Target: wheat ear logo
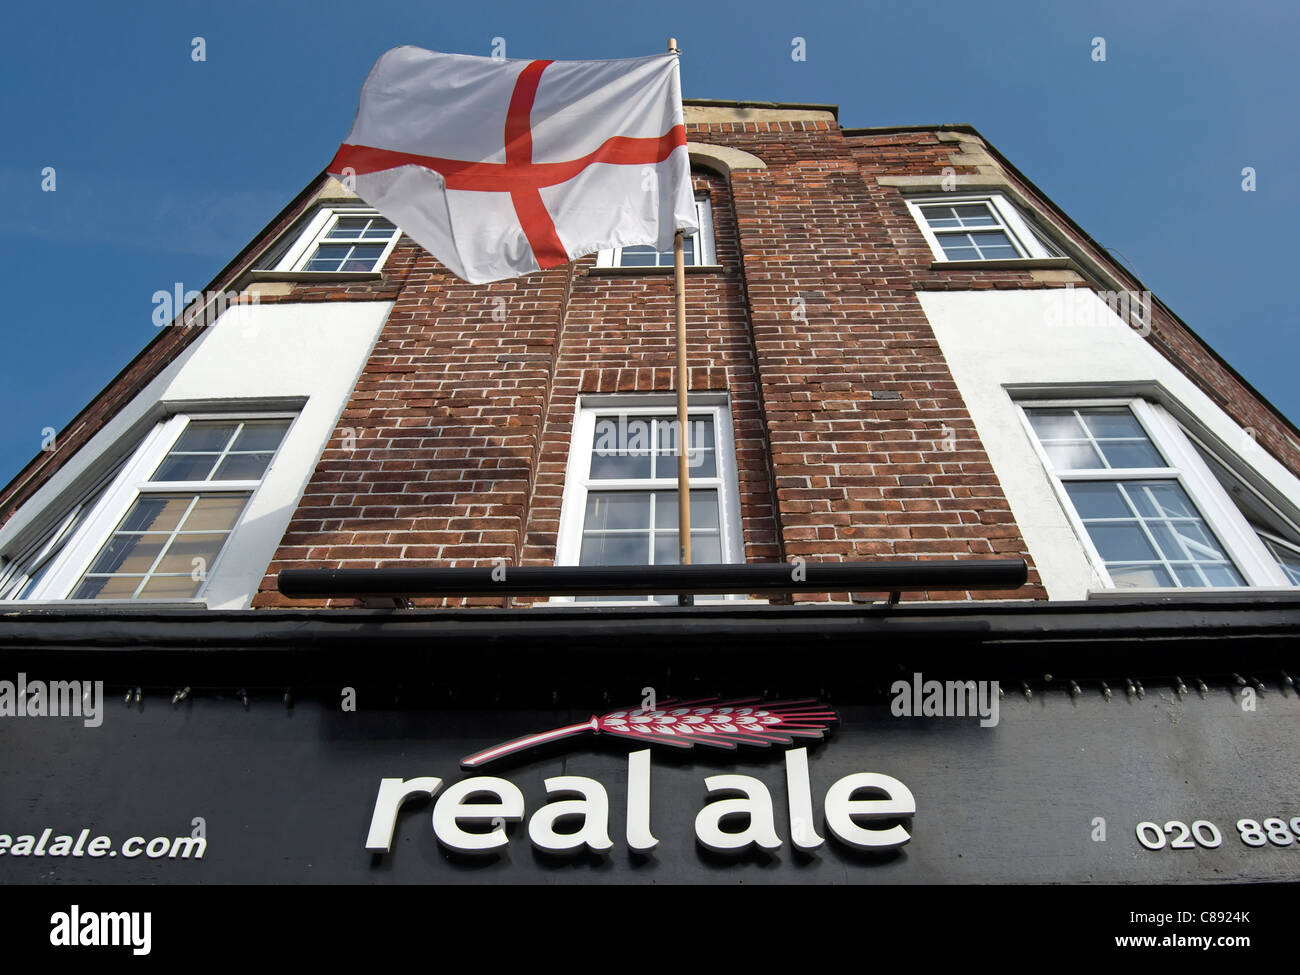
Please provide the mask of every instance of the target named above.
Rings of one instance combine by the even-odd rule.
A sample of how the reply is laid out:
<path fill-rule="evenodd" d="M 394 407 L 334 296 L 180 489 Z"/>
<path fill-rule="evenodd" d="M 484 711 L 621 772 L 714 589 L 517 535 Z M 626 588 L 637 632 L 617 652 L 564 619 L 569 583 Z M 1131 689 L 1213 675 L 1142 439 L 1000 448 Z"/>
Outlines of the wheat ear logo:
<path fill-rule="evenodd" d="M 796 739 L 822 739 L 831 724 L 839 720 L 835 711 L 813 699 L 761 703 L 761 698 L 722 700 L 709 698 L 685 702 L 673 700 L 661 702 L 658 707 L 617 710 L 601 716 L 593 716 L 587 721 L 520 738 L 472 755 L 460 761 L 462 768 L 471 769 L 536 746 L 588 733 L 610 735 L 679 748 L 691 748 L 696 744 L 733 750 L 740 744 L 768 747 L 773 744 L 790 744 Z"/>

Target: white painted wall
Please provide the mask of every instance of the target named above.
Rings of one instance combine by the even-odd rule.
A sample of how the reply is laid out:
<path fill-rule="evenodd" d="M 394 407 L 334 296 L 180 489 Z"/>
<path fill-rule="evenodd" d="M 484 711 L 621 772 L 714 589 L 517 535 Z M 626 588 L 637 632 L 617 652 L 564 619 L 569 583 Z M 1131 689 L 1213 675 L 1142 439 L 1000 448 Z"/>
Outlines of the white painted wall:
<path fill-rule="evenodd" d="M 1051 599 L 1084 599 L 1101 585 L 1034 449 L 1006 386 L 1016 384 L 1159 383 L 1227 445 L 1240 445 L 1238 457 L 1294 504 L 1300 507 L 1300 481 L 1264 451 L 1256 446 L 1246 432 L 1087 288 L 994 292 L 928 292 L 918 295 Z"/>
<path fill-rule="evenodd" d="M 391 309 L 392 302 L 337 302 L 232 306 L 56 473 L 0 530 L 0 550 L 9 554 L 38 519 L 108 453 L 132 444 L 151 427 L 146 421 L 161 403 L 182 413 L 184 404 L 198 402 L 243 410 L 252 401 L 291 397 L 306 401 L 213 571 L 202 597 L 210 608 L 246 609 L 283 535 L 314 468 Z"/>

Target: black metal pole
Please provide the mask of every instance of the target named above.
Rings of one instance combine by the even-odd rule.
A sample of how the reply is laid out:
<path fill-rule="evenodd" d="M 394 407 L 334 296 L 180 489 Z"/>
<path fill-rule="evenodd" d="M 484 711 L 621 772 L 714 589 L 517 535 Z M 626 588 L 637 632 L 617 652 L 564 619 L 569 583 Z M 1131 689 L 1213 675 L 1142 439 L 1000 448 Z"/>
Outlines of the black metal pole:
<path fill-rule="evenodd" d="M 895 592 L 931 590 L 1013 590 L 1026 583 L 1028 566 L 1023 559 L 952 560 L 574 567 L 570 566 L 338 569 L 285 569 L 278 574 L 278 588 L 282 594 L 302 598 L 354 597 L 411 598 L 418 597 L 691 594 L 820 592 Z"/>

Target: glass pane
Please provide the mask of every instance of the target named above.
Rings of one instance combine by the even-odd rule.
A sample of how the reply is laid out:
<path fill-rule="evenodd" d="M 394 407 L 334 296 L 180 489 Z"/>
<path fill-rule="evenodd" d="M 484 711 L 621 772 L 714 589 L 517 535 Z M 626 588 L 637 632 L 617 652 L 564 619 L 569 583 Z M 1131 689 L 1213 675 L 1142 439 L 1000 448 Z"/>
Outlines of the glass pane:
<path fill-rule="evenodd" d="M 116 573 L 147 573 L 162 550 L 169 536 L 161 534 L 115 535 L 110 538 L 92 564 L 88 572 L 97 574 Z"/>
<path fill-rule="evenodd" d="M 698 448 L 712 449 L 716 447 L 714 426 L 712 417 L 688 416 L 688 424 L 689 446 L 692 450 Z M 676 417 L 657 418 L 655 426 L 656 448 L 660 451 L 676 454 L 680 440 L 679 425 Z"/>
<path fill-rule="evenodd" d="M 1178 546 L 1176 553 L 1166 557 L 1180 559 L 1189 559 L 1201 561 L 1228 561 L 1227 555 L 1219 545 L 1214 537 L 1200 520 L 1181 520 L 1154 524 L 1165 524 Z"/>
<path fill-rule="evenodd" d="M 997 222 L 990 211 L 988 205 L 983 203 L 971 203 L 954 206 L 952 210 L 959 219 L 962 226 L 985 226 L 996 225 Z"/>
<path fill-rule="evenodd" d="M 1058 442 L 1045 444 L 1044 449 L 1055 469 L 1060 470 L 1099 469 L 1105 467 L 1103 460 L 1089 442 L 1076 443 Z"/>
<path fill-rule="evenodd" d="M 978 250 L 972 246 L 964 235 L 958 238 L 946 235 L 938 238 L 947 260 L 955 261 L 976 260 L 981 257 Z"/>
<path fill-rule="evenodd" d="M 584 534 L 580 558 L 580 565 L 645 565 L 649 554 L 649 532 L 639 533 L 601 534 Z"/>
<path fill-rule="evenodd" d="M 1007 235 L 1000 231 L 995 232 L 981 232 L 968 235 L 974 244 L 978 248 L 983 259 L 1004 259 L 1019 258 L 1019 253 Z"/>
<path fill-rule="evenodd" d="M 326 237 L 352 237 L 369 225 L 369 218 L 365 216 L 342 216 L 337 218 Z"/>
<path fill-rule="evenodd" d="M 712 490 L 690 490 L 691 505 L 690 518 L 693 537 L 696 531 L 702 529 L 717 531 L 719 527 L 719 518 L 717 492 Z M 670 529 L 675 531 L 678 526 L 677 491 L 655 491 L 655 530 Z"/>
<path fill-rule="evenodd" d="M 1245 585 L 1243 578 L 1232 565 L 1202 566 L 1202 570 L 1207 578 L 1208 585 L 1219 587 L 1236 587 Z"/>
<path fill-rule="evenodd" d="M 190 495 L 147 495 L 137 499 L 117 529 L 124 532 L 143 531 L 169 532 L 175 528 L 192 499 Z"/>
<path fill-rule="evenodd" d="M 171 599 L 190 598 L 196 595 L 204 581 L 193 579 L 190 574 L 175 576 L 152 577 L 145 585 L 137 598 L 144 599 Z"/>
<path fill-rule="evenodd" d="M 1300 553 L 1293 552 L 1267 539 L 1262 539 L 1292 584 L 1300 586 Z"/>
<path fill-rule="evenodd" d="M 251 453 L 249 454 L 229 454 L 220 464 L 212 476 L 211 480 L 257 480 L 262 477 L 273 455 L 269 453 Z"/>
<path fill-rule="evenodd" d="M 1037 410 L 1026 411 L 1032 427 L 1041 440 L 1069 440 L 1085 439 L 1086 432 L 1073 411 Z"/>
<path fill-rule="evenodd" d="M 590 477 L 597 479 L 631 479 L 651 477 L 652 420 L 647 417 L 600 417 L 594 428 Z"/>
<path fill-rule="evenodd" d="M 1147 440 L 1146 434 L 1132 413 L 1125 408 L 1110 410 L 1101 410 L 1097 409 L 1081 411 L 1085 421 L 1094 436 L 1099 439 L 1134 439 Z"/>
<path fill-rule="evenodd" d="M 197 567 L 205 573 L 211 566 L 225 541 L 227 534 L 178 534 L 154 571 L 164 573 L 192 574 Z M 202 559 L 201 563 L 196 566 L 193 559 Z"/>
<path fill-rule="evenodd" d="M 587 500 L 583 532 L 619 530 L 647 530 L 650 522 L 650 492 L 589 492 Z"/>
<path fill-rule="evenodd" d="M 132 597 L 136 588 L 141 581 L 140 577 L 119 576 L 107 577 L 88 577 L 79 584 L 73 592 L 71 598 L 78 599 L 128 599 Z"/>
<path fill-rule="evenodd" d="M 153 475 L 151 481 L 199 481 L 206 480 L 218 458 L 218 454 L 182 454 L 172 453 L 165 458 Z"/>
<path fill-rule="evenodd" d="M 1101 523 L 1088 524 L 1088 531 L 1097 549 L 1106 562 L 1133 562 L 1156 559 L 1158 554 L 1147 540 L 1138 523 L 1135 521 L 1121 524 Z"/>
<path fill-rule="evenodd" d="M 250 495 L 242 494 L 202 496 L 189 515 L 184 524 L 184 531 L 229 531 L 241 513 Z"/>
<path fill-rule="evenodd" d="M 651 474 L 651 458 L 649 452 L 639 454 L 620 454 L 614 453 L 607 455 L 593 453 L 591 465 L 590 477 L 594 479 L 636 479 L 649 478 Z"/>
<path fill-rule="evenodd" d="M 237 422 L 217 421 L 219 422 L 190 422 L 173 447 L 171 452 L 205 452 L 209 451 L 220 452 L 228 445 L 238 426 Z"/>
<path fill-rule="evenodd" d="M 713 534 L 697 535 L 695 531 L 691 531 L 692 549 L 692 564 L 717 564 L 722 562 L 721 553 L 721 540 L 719 535 Z"/>
<path fill-rule="evenodd" d="M 1066 483 L 1065 488 L 1079 515 L 1083 519 L 1115 518 L 1132 519 L 1132 511 L 1125 502 L 1117 484 L 1109 482 L 1100 483 L 1075 481 Z"/>
<path fill-rule="evenodd" d="M 1107 441 L 1100 444 L 1110 466 L 1114 468 L 1148 468 L 1165 466 L 1163 459 L 1149 441 Z"/>
<path fill-rule="evenodd" d="M 646 245 L 639 245 L 631 247 L 625 247 L 621 249 L 620 266 L 630 267 L 653 266 L 658 266 L 658 253 L 654 248 Z"/>
<path fill-rule="evenodd" d="M 246 422 L 230 449 L 236 451 L 273 451 L 279 446 L 290 421 L 284 420 Z"/>
<path fill-rule="evenodd" d="M 952 206 L 936 206 L 926 205 L 921 208 L 929 225 L 935 228 L 955 228 L 961 225 Z"/>
<path fill-rule="evenodd" d="M 691 535 L 692 545 L 691 564 L 717 564 L 721 562 L 721 545 L 720 536 L 713 534 L 701 534 L 692 530 Z M 680 564 L 679 534 L 675 531 L 655 534 L 655 564 Z"/>
<path fill-rule="evenodd" d="M 1117 588 L 1146 588 L 1171 587 L 1176 584 L 1164 567 L 1158 564 L 1115 567 L 1107 567 Z"/>
<path fill-rule="evenodd" d="M 342 264 L 339 270 L 348 271 L 372 271 L 383 251 L 383 245 L 365 244 L 353 245 L 347 259 Z"/>
<path fill-rule="evenodd" d="M 1137 481 L 1126 484 L 1126 490 L 1134 505 L 1144 517 L 1160 517 L 1199 518 L 1199 514 L 1194 507 L 1185 492 L 1177 482 Z"/>

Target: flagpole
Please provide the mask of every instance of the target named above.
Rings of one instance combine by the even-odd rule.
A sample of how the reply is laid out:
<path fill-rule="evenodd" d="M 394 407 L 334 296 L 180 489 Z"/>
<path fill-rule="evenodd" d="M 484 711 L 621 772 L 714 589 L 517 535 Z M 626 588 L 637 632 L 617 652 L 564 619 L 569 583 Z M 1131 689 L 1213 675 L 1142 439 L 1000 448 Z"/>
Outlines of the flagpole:
<path fill-rule="evenodd" d="M 688 417 L 688 393 L 689 383 L 686 350 L 687 339 L 684 258 L 684 231 L 678 229 L 674 236 L 674 264 L 676 323 L 676 381 L 679 454 L 677 467 L 678 495 L 679 561 L 684 565 L 691 564 L 690 507 L 688 456 L 690 439 Z M 669 38 L 668 53 L 679 54 L 676 38 Z M 693 604 L 693 596 L 679 595 L 679 605 Z"/>

